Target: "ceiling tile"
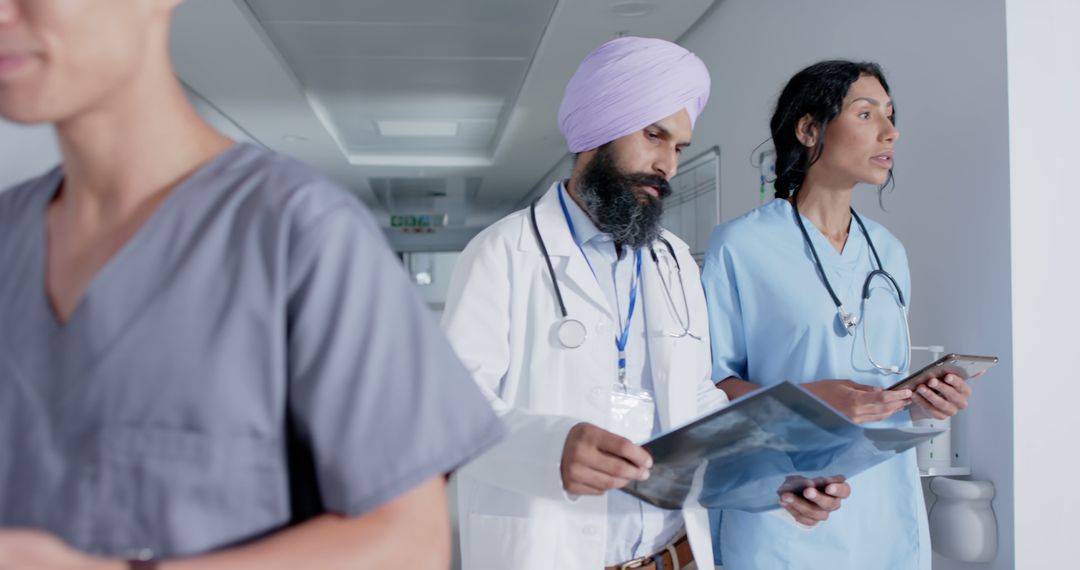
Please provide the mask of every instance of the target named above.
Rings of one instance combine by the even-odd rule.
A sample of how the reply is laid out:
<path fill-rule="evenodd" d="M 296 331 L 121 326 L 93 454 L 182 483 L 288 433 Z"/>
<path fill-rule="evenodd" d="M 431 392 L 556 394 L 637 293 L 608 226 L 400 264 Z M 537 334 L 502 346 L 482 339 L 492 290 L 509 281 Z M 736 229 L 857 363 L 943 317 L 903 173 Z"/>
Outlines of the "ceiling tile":
<path fill-rule="evenodd" d="M 364 0 L 324 0 L 299 2 L 295 0 L 246 0 L 312 101 L 319 105 L 319 115 L 346 155 L 387 156 L 491 157 L 501 127 L 519 93 L 557 0 Z M 383 137 L 374 130 L 377 120 L 428 120 L 453 122 L 460 127 L 454 137 Z"/>
<path fill-rule="evenodd" d="M 264 26 L 283 53 L 306 57 L 419 58 L 447 59 L 458 58 L 531 59 L 535 46 L 521 39 L 542 32 L 544 22 L 532 22 L 529 27 L 480 25 L 474 23 L 462 24 L 367 24 L 342 22 L 269 23 Z"/>
<path fill-rule="evenodd" d="M 247 0 L 253 11 L 262 22 L 288 21 L 321 21 L 466 23 L 508 25 L 524 25 L 538 21 L 545 22 L 549 19 L 555 0 L 442 0 L 435 2 L 420 0 Z"/>

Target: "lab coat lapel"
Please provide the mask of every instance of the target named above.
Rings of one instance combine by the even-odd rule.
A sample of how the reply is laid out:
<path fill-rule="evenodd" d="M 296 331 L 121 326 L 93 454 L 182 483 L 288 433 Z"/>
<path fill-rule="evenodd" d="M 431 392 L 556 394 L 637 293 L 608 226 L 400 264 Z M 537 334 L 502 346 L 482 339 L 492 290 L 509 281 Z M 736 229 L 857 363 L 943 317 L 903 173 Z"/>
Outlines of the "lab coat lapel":
<path fill-rule="evenodd" d="M 672 404 L 678 400 L 672 396 L 672 377 L 679 372 L 672 367 L 678 365 L 673 358 L 674 341 L 665 332 L 670 326 L 670 316 L 666 308 L 665 289 L 659 277 L 657 265 L 649 251 L 645 249 L 642 260 L 642 293 L 647 329 L 647 340 L 649 344 L 649 356 L 659 417 L 662 426 L 665 430 L 672 425 Z M 656 253 L 660 256 L 660 246 L 654 246 Z"/>
<path fill-rule="evenodd" d="M 589 266 L 570 233 L 559 200 L 558 193 L 559 183 L 555 182 L 538 201 L 536 207 L 536 218 L 562 291 L 569 315 L 574 316 L 574 296 L 583 299 L 613 320 L 615 315 Z M 519 245 L 522 250 L 540 250 L 528 215 L 526 215 Z"/>

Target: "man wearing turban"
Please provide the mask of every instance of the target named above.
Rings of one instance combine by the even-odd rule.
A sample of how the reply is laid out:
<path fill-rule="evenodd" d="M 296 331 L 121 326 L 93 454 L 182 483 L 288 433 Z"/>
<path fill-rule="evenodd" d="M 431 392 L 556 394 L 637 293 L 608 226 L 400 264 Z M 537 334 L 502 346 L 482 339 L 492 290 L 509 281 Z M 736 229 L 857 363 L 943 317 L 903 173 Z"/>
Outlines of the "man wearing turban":
<path fill-rule="evenodd" d="M 509 437 L 460 472 L 458 505 L 463 568 L 470 570 L 599 570 L 632 562 L 635 568 L 687 568 L 693 558 L 710 567 L 713 559 L 707 513 L 701 508 L 664 511 L 626 494 L 607 492 L 649 477 L 652 458 L 637 442 L 727 404 L 727 398 L 712 382 L 706 310 L 698 268 L 686 244 L 658 225 L 681 152 L 689 145 L 693 128 L 709 97 L 710 79 L 704 62 L 684 48 L 660 39 L 625 37 L 605 43 L 586 57 L 568 84 L 559 112 L 559 125 L 576 160 L 569 180 L 555 182 L 538 201 L 483 230 L 463 251 L 451 279 L 443 325 L 455 349 L 508 428 Z M 839 505 L 839 498 L 820 493 L 816 502 L 791 495 L 787 510 L 804 523 L 820 521 Z M 840 484 L 836 494 L 846 496 L 848 486 Z"/>

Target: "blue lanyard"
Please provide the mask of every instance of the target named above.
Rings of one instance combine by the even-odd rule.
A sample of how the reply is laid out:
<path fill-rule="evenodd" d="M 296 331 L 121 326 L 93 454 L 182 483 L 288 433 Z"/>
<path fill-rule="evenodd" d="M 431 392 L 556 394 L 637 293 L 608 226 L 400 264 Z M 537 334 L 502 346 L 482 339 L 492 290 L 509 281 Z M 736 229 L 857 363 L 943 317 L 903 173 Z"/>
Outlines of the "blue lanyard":
<path fill-rule="evenodd" d="M 638 287 L 641 277 L 641 252 L 639 248 L 635 253 L 635 274 L 631 281 L 631 286 L 627 317 L 620 335 L 615 338 L 615 344 L 619 354 L 618 359 L 619 379 L 621 383 L 625 383 L 626 367 L 626 355 L 625 350 L 628 343 L 630 328 L 635 309 Z M 564 198 L 563 188 L 560 183 L 559 190 L 559 200 L 572 237 L 574 241 L 598 283 L 599 279 L 588 257 L 578 241 L 575 228 Z"/>

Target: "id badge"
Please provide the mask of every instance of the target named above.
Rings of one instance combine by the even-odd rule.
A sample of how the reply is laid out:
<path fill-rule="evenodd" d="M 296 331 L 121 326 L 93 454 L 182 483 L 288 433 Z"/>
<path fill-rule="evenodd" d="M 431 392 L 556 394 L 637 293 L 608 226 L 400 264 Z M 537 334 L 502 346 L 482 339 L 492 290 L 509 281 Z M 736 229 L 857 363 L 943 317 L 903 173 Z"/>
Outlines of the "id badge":
<path fill-rule="evenodd" d="M 611 422 L 609 431 L 626 438 L 633 442 L 638 443 L 645 441 L 651 436 L 655 414 L 655 403 L 649 392 L 640 392 L 626 391 L 623 386 L 617 385 L 612 388 L 611 399 Z"/>

